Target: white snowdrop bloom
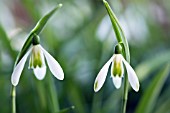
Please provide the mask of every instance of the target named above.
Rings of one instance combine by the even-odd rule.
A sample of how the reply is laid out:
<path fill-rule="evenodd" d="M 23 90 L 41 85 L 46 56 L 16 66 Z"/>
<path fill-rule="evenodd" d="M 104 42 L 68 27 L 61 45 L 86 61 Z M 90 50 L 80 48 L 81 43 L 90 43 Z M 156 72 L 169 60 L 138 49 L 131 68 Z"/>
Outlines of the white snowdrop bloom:
<path fill-rule="evenodd" d="M 124 70 L 123 63 L 125 66 L 127 71 L 128 79 L 132 88 L 137 92 L 139 89 L 139 81 L 137 76 L 135 72 L 131 66 L 129 64 L 124 58 L 121 54 L 121 46 L 119 45 L 118 44 L 115 48 L 115 53 L 107 62 L 102 68 L 98 74 L 95 80 L 94 87 L 94 91 L 96 92 L 100 90 L 104 83 L 105 82 L 109 67 L 112 62 L 111 71 L 111 76 L 113 83 L 118 90 L 121 87 L 123 74 L 124 74 Z"/>
<path fill-rule="evenodd" d="M 50 70 L 55 77 L 60 80 L 63 80 L 64 78 L 64 73 L 61 67 L 57 61 L 40 45 L 38 40 L 40 39 L 36 39 L 36 41 L 33 40 L 33 45 L 28 51 L 22 58 L 19 62 L 15 67 L 12 74 L 11 79 L 12 84 L 15 86 L 18 84 L 21 74 L 27 59 L 30 54 L 29 69 L 33 69 L 33 71 L 35 75 L 38 80 L 42 80 L 45 76 L 46 72 L 46 68 L 45 59 L 46 60 Z M 45 57 L 45 58 L 44 60 L 44 55 Z"/>

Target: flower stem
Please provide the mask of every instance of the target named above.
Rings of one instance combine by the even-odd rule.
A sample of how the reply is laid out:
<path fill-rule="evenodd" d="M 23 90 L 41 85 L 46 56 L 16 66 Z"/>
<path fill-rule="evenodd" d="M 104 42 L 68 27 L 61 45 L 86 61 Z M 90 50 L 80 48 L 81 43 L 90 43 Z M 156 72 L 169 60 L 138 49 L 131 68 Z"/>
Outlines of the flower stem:
<path fill-rule="evenodd" d="M 19 53 L 14 65 L 14 67 L 15 67 L 26 53 L 30 46 L 31 46 L 32 42 L 33 35 L 36 34 L 38 35 L 43 29 L 48 21 L 57 10 L 62 7 L 62 4 L 60 4 L 58 5 L 48 13 L 39 20 L 36 25 L 29 34 L 25 43 L 24 44 L 24 45 L 21 50 L 20 53 Z M 16 113 L 16 87 L 12 85 L 11 93 L 12 103 L 12 113 Z"/>
<path fill-rule="evenodd" d="M 16 113 L 16 87 L 12 85 L 11 98 L 12 96 L 12 113 Z"/>
<path fill-rule="evenodd" d="M 118 43 L 122 45 L 124 51 L 123 56 L 125 57 L 126 61 L 130 63 L 130 55 L 128 43 L 123 31 L 115 14 L 114 13 L 106 0 L 103 0 L 103 2 L 108 13 L 111 21 L 112 23 L 113 28 L 115 32 L 115 33 Z M 128 96 L 128 77 L 126 72 L 125 74 L 124 88 L 123 99 L 122 112 L 120 113 L 126 113 L 126 108 Z"/>
<path fill-rule="evenodd" d="M 124 93 L 123 98 L 123 102 L 122 109 L 122 113 L 126 113 L 126 109 L 128 96 L 128 84 L 129 86 L 128 82 L 127 73 L 125 73 L 125 78 L 124 87 L 124 91 L 123 95 Z"/>

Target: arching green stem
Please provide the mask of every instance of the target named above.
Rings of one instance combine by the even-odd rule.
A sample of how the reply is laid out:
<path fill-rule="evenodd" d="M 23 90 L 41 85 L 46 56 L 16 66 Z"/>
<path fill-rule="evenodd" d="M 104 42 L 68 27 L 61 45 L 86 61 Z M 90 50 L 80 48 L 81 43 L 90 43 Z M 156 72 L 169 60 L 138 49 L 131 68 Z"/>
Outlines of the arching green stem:
<path fill-rule="evenodd" d="M 130 63 L 130 56 L 128 43 L 123 31 L 120 25 L 118 20 L 112 10 L 107 2 L 108 1 L 103 0 L 103 2 L 109 15 L 110 19 L 112 23 L 113 28 L 115 32 L 118 43 L 120 43 L 122 45 L 124 52 L 123 56 L 124 56 L 126 60 Z M 128 96 L 128 84 L 129 86 L 128 81 L 128 77 L 126 72 L 125 74 L 124 89 L 123 98 L 122 113 L 126 113 L 126 107 Z"/>

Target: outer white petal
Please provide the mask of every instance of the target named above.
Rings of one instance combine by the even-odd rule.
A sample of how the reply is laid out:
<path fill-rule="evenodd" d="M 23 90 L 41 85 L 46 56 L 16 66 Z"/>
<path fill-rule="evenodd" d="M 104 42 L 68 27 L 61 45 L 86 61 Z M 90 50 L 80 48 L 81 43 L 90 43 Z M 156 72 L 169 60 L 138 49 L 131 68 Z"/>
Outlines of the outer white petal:
<path fill-rule="evenodd" d="M 37 67 L 33 69 L 35 75 L 37 79 L 41 80 L 44 79 L 46 72 L 46 66 L 44 66 L 40 68 L 37 66 Z"/>
<path fill-rule="evenodd" d="M 96 92 L 100 90 L 100 89 L 103 85 L 105 81 L 108 71 L 110 65 L 113 60 L 114 56 L 112 56 L 102 68 L 98 74 L 95 80 L 94 87 L 94 91 Z"/>
<path fill-rule="evenodd" d="M 139 81 L 137 76 L 135 72 L 131 66 L 129 64 L 123 57 L 122 55 L 122 59 L 126 67 L 127 73 L 128 73 L 128 77 L 131 87 L 137 92 L 139 89 Z"/>
<path fill-rule="evenodd" d="M 112 76 L 112 79 L 113 83 L 117 89 L 119 89 L 121 85 L 122 81 L 122 78 L 117 75 L 116 76 Z"/>
<path fill-rule="evenodd" d="M 18 84 L 22 71 L 26 62 L 26 60 L 31 51 L 31 48 L 23 57 L 20 61 L 16 66 L 13 71 L 11 78 L 11 83 L 15 86 Z"/>
<path fill-rule="evenodd" d="M 42 49 L 41 48 L 42 48 L 39 44 L 40 48 L 40 56 L 42 61 L 42 67 L 46 67 L 44 56 Z"/>
<path fill-rule="evenodd" d="M 63 80 L 64 78 L 64 73 L 61 67 L 57 61 L 45 50 L 42 46 L 40 46 L 44 54 L 47 61 L 47 63 L 49 67 L 50 70 L 54 76 L 60 80 Z"/>

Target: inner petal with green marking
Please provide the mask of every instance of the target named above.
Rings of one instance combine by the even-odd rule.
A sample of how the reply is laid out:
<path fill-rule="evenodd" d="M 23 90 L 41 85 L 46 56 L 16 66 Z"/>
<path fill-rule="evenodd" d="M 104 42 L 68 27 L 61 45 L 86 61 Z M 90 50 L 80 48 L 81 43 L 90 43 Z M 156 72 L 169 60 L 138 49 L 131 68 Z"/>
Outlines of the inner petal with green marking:
<path fill-rule="evenodd" d="M 36 68 L 37 66 L 41 68 L 43 66 L 44 62 L 44 58 L 42 57 L 44 57 L 42 52 L 38 45 L 34 46 L 32 49 L 32 53 L 31 53 L 29 67 L 32 68 Z"/>
<path fill-rule="evenodd" d="M 120 58 L 117 54 L 113 60 L 112 69 L 111 71 L 113 76 L 117 76 L 118 75 L 120 77 L 122 77 L 123 73 L 123 65 L 121 57 Z"/>

